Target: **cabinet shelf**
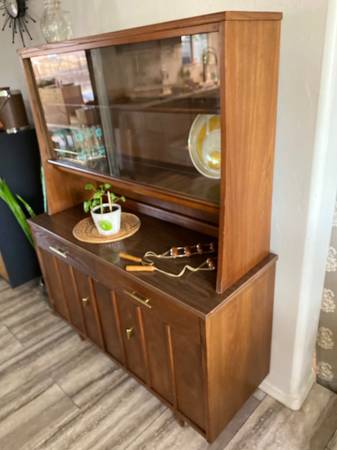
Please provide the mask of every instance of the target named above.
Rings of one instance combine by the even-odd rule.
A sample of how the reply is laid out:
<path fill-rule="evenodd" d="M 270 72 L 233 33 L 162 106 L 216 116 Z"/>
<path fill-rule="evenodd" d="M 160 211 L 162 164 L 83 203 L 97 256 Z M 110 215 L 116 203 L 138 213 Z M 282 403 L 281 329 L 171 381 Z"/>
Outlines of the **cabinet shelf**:
<path fill-rule="evenodd" d="M 201 89 L 191 92 L 176 95 L 172 95 L 162 98 L 149 98 L 133 99 L 127 98 L 123 101 L 119 99 L 109 101 L 109 106 L 96 105 L 90 104 L 85 105 L 81 104 L 68 103 L 67 106 L 74 109 L 85 106 L 98 109 L 108 109 L 115 112 L 141 112 L 175 113 L 192 114 L 220 114 L 219 90 L 218 86 L 207 89 Z M 60 128 L 77 129 L 83 126 L 79 124 L 64 124 L 46 123 L 49 128 Z M 56 103 L 49 103 L 49 106 L 56 107 L 62 106 L 62 104 Z"/>
<path fill-rule="evenodd" d="M 122 170 L 118 177 L 110 174 L 106 163 L 105 168 L 105 172 L 86 167 L 83 161 L 75 162 L 63 160 L 58 160 L 50 159 L 49 163 L 58 167 L 69 170 L 73 172 L 85 173 L 109 180 L 117 185 L 133 185 L 140 193 L 142 191 L 163 193 L 168 196 L 173 196 L 176 198 L 186 199 L 199 205 L 208 206 L 214 211 L 218 211 L 219 206 L 219 183 L 211 179 L 207 179 L 201 175 L 195 175 L 195 172 L 182 169 L 179 173 L 177 170 L 170 170 L 169 166 L 163 167 L 159 167 L 150 162 L 144 162 L 134 159 L 131 163 L 133 167 L 132 173 L 126 169 Z M 172 185 L 176 187 L 176 191 L 172 191 Z M 137 178 L 132 174 L 137 173 Z"/>
<path fill-rule="evenodd" d="M 220 114 L 219 93 L 219 87 L 213 87 L 208 89 L 201 89 L 191 92 L 168 96 L 165 98 L 155 98 L 144 100 L 135 101 L 129 100 L 124 103 L 113 103 L 110 107 L 112 110 L 154 112 L 174 113 L 195 114 Z"/>
<path fill-rule="evenodd" d="M 151 212 L 156 216 L 165 217 L 167 221 L 171 221 L 181 224 L 189 225 L 195 229 L 197 221 L 193 218 L 200 216 L 191 214 L 189 218 L 176 213 L 188 210 L 192 211 L 197 211 L 202 208 L 203 223 L 198 223 L 197 229 L 204 230 L 205 233 L 212 236 L 218 236 L 218 224 L 219 206 L 199 199 L 194 199 L 185 195 L 181 195 L 156 187 L 146 185 L 142 185 L 131 180 L 119 178 L 89 169 L 83 166 L 77 166 L 69 161 L 48 160 L 48 164 L 55 167 L 59 170 L 82 178 L 86 177 L 90 177 L 90 179 L 98 181 L 109 182 L 116 191 L 123 192 L 132 203 L 132 199 L 139 200 L 147 204 L 146 199 L 150 196 L 155 200 L 153 209 L 150 205 L 146 205 L 146 210 Z M 156 210 L 157 205 L 160 206 L 164 202 L 174 202 L 177 206 L 171 210 L 166 211 L 161 213 Z"/>

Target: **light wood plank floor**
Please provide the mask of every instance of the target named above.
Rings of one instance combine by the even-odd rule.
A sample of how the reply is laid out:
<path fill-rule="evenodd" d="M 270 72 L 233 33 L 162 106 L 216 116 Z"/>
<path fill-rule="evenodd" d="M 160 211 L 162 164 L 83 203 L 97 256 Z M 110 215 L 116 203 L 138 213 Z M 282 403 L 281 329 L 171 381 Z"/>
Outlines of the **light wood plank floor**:
<path fill-rule="evenodd" d="M 33 450 L 38 449 L 65 450 L 72 449 L 85 450 L 138 449 L 157 450 L 337 450 L 337 396 L 321 386 L 315 385 L 302 409 L 295 413 L 271 398 L 258 391 L 251 397 L 214 443 L 210 445 L 190 427 L 180 427 L 168 409 L 108 358 L 87 342 L 81 341 L 66 323 L 51 313 L 40 290 L 33 282 L 13 290 L 0 278 L 0 450 Z"/>

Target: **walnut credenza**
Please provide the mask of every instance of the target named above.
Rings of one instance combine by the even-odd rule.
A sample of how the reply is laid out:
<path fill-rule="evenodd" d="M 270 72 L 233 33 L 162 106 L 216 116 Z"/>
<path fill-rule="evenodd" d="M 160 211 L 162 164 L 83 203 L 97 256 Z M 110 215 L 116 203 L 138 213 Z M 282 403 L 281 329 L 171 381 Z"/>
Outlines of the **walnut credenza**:
<path fill-rule="evenodd" d="M 81 216 L 80 209 L 71 209 L 52 216 L 42 215 L 30 222 L 49 295 L 50 306 L 82 336 L 90 340 L 120 364 L 174 411 L 179 418 L 187 421 L 210 441 L 214 440 L 234 414 L 254 391 L 269 371 L 274 277 L 276 256 L 270 255 L 230 289 L 220 296 L 214 293 L 214 273 L 210 272 L 190 274 L 179 280 L 172 280 L 159 273 L 143 274 L 129 274 L 123 268 L 126 263 L 118 258 L 119 250 L 139 255 L 150 246 L 153 251 L 162 250 L 162 242 L 207 241 L 207 236 L 141 214 L 142 227 L 136 235 L 122 242 L 97 246 L 78 242 L 72 236 L 72 229 Z"/>
<path fill-rule="evenodd" d="M 186 420 L 212 442 L 269 371 L 274 277 L 276 257 L 270 253 L 270 238 L 281 20 L 283 14 L 276 12 L 222 12 L 81 38 L 20 51 L 29 91 L 46 184 L 48 213 L 30 221 L 52 308 L 73 326 L 81 336 L 89 339 L 118 362 L 174 410 L 179 419 Z M 80 204 L 89 196 L 84 187 L 87 182 L 93 184 L 108 183 L 115 193 L 126 197 L 124 208 L 140 216 L 143 225 L 135 235 L 121 242 L 108 245 L 81 244 L 72 237 L 72 228 L 82 217 Z M 187 273 L 180 279 L 171 279 L 160 273 L 127 273 L 119 255 L 120 250 L 139 257 L 149 250 L 160 253 L 173 246 L 211 242 L 217 246 L 214 272 Z M 78 93 L 71 97 L 59 95 L 60 85 Z M 169 270 L 180 270 L 183 262 L 169 263 Z M 188 262 L 197 266 L 198 260 Z"/>

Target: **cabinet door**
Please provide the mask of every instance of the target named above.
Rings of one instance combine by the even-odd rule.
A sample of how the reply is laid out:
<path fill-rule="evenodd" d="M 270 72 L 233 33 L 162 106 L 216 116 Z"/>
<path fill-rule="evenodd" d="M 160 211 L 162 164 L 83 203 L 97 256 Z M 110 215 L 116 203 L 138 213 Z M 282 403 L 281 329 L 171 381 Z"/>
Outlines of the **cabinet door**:
<path fill-rule="evenodd" d="M 65 296 L 64 297 L 62 282 L 59 271 L 56 258 L 48 252 L 38 247 L 38 253 L 41 267 L 46 285 L 48 290 L 49 302 L 52 308 L 66 320 L 70 321 L 70 315 L 68 307 Z"/>
<path fill-rule="evenodd" d="M 127 358 L 137 358 L 136 365 L 142 367 L 143 372 L 146 376 L 149 387 L 170 403 L 174 408 L 189 418 L 202 429 L 205 430 L 204 376 L 203 371 L 200 332 L 200 323 L 197 317 L 166 298 L 156 295 L 142 289 L 141 293 L 128 289 L 118 294 L 118 306 L 121 312 L 121 320 L 125 319 L 126 311 L 132 311 L 136 316 L 125 322 L 125 327 L 130 326 L 130 323 L 138 323 L 141 332 L 140 339 L 134 341 L 134 347 L 127 347 Z"/>
<path fill-rule="evenodd" d="M 144 326 L 147 348 L 150 384 L 153 389 L 168 401 L 179 411 L 196 423 L 201 429 L 205 429 L 205 420 L 203 392 L 203 376 L 201 346 L 198 335 L 194 336 L 188 331 L 189 325 L 187 320 L 185 329 L 175 323 L 168 320 L 151 310 L 143 312 Z"/>
<path fill-rule="evenodd" d="M 94 285 L 96 296 L 98 309 L 101 321 L 103 334 L 107 352 L 124 365 L 125 361 L 121 331 L 119 313 L 117 307 L 117 303 L 115 293 L 101 284 L 95 281 Z"/>
<path fill-rule="evenodd" d="M 77 270 L 73 269 L 75 279 L 78 293 L 82 306 L 85 327 L 86 333 L 89 339 L 90 339 L 104 350 L 105 350 L 105 346 L 102 332 L 100 320 L 97 308 L 95 291 L 93 286 L 93 282 L 91 278 Z"/>
<path fill-rule="evenodd" d="M 133 304 L 124 293 L 125 292 L 117 291 L 118 305 L 118 309 L 120 317 L 122 335 L 126 356 L 126 364 L 127 368 L 143 381 L 147 381 L 146 358 L 145 352 L 144 333 L 142 319 L 142 312 L 140 307 Z"/>
<path fill-rule="evenodd" d="M 188 335 L 173 328 L 172 331 L 172 349 L 174 365 L 174 371 L 176 383 L 175 387 L 177 402 L 177 409 L 188 417 L 202 429 L 206 430 L 205 404 L 204 397 L 204 382 L 206 382 L 203 372 L 201 344 L 190 340 Z"/>
<path fill-rule="evenodd" d="M 70 266 L 60 260 L 56 260 L 56 265 L 58 269 L 61 282 L 62 286 L 62 293 L 67 306 L 69 312 L 69 316 L 71 324 L 84 334 L 85 332 L 84 318 L 79 296 L 77 290 L 74 273 L 74 269 Z"/>
<path fill-rule="evenodd" d="M 144 327 L 144 331 L 146 339 L 150 384 L 151 388 L 170 403 L 170 404 L 175 405 L 175 392 L 172 354 L 170 351 L 171 327 L 151 311 L 143 311 Z"/>

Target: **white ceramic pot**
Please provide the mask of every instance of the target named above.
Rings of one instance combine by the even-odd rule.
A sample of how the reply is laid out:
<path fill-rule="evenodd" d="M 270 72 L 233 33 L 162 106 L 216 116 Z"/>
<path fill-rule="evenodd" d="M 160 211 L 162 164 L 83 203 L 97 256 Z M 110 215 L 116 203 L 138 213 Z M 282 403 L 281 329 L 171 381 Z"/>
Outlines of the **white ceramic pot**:
<path fill-rule="evenodd" d="M 120 231 L 121 217 L 121 205 L 114 203 L 112 205 L 113 212 L 106 212 L 102 214 L 100 205 L 96 207 L 91 211 L 91 215 L 95 225 L 99 233 L 106 236 L 115 234 Z M 105 203 L 102 205 L 104 209 L 110 208 L 108 203 Z"/>

